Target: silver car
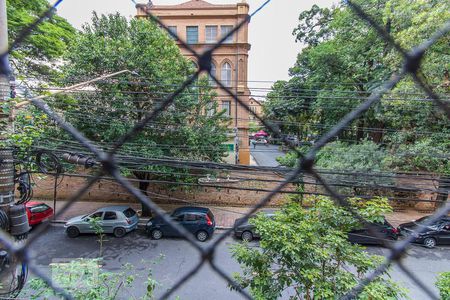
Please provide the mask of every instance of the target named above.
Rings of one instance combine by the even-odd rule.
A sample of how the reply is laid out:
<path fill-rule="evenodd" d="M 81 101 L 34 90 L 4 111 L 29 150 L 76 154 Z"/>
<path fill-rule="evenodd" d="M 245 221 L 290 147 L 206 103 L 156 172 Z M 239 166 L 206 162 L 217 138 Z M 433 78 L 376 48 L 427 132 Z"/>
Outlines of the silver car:
<path fill-rule="evenodd" d="M 90 214 L 75 217 L 68 220 L 64 226 L 68 236 L 72 238 L 76 237 L 81 233 L 96 233 L 90 222 L 91 219 L 96 218 L 100 218 L 100 225 L 103 229 L 104 233 L 111 233 L 118 237 L 122 237 L 127 233 L 137 228 L 139 218 L 134 210 L 128 206 L 110 206 L 101 208 Z"/>

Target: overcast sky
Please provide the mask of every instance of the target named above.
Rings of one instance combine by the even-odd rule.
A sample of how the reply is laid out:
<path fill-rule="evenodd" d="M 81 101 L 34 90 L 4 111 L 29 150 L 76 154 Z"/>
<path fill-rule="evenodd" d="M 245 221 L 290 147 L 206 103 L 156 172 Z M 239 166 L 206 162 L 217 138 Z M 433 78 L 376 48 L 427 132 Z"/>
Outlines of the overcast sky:
<path fill-rule="evenodd" d="M 298 16 L 302 10 L 310 9 L 313 4 L 330 7 L 336 0 L 311 0 L 307 1 L 295 0 L 273 0 L 251 19 L 249 27 L 249 41 L 252 46 L 249 56 L 249 70 L 248 79 L 250 88 L 259 87 L 270 87 L 273 81 L 284 79 L 288 79 L 288 69 L 294 65 L 297 55 L 303 46 L 294 42 L 292 32 L 298 23 Z M 131 0 L 66 0 L 58 7 L 58 13 L 79 29 L 82 24 L 90 20 L 91 12 L 95 10 L 99 13 L 108 13 L 117 12 L 128 17 L 132 17 L 136 14 L 135 6 Z M 153 0 L 154 5 L 165 4 L 179 4 L 187 1 L 181 0 Z M 267 0 L 248 0 L 250 7 L 251 13 Z M 206 0 L 211 3 L 218 4 L 238 3 L 237 0 Z M 135 0 L 139 3 L 146 3 L 146 0 Z M 262 81 L 258 83 L 254 81 Z"/>

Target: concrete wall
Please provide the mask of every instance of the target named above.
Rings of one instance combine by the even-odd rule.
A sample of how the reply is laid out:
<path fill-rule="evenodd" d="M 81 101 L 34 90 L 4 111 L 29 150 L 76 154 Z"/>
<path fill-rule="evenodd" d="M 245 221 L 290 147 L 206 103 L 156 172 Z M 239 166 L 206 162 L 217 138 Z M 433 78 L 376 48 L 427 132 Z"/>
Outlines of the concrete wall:
<path fill-rule="evenodd" d="M 238 182 L 232 183 L 208 181 L 208 186 L 203 185 L 197 186 L 174 186 L 152 183 L 148 190 L 149 197 L 159 203 L 181 204 L 186 203 L 201 204 L 219 206 L 252 206 L 258 203 L 269 192 L 248 190 L 244 189 L 272 190 L 285 178 L 274 173 L 256 174 L 247 174 L 243 172 L 233 172 L 219 176 L 226 179 L 229 174 L 231 179 L 242 178 Z M 440 203 L 428 202 L 438 200 L 438 194 L 430 191 L 438 188 L 439 179 L 427 180 L 417 176 L 408 176 L 402 175 L 397 177 L 395 183 L 397 187 L 410 188 L 417 191 L 394 193 L 391 203 L 395 209 L 414 209 L 420 211 L 434 211 Z M 116 182 L 109 180 L 99 180 L 79 201 L 120 202 L 133 203 L 138 201 Z M 86 178 L 64 176 L 66 177 L 58 180 L 57 200 L 67 200 L 86 184 Z M 53 200 L 54 181 L 53 177 L 38 177 L 34 175 L 34 199 Z M 324 191 L 317 185 L 312 177 L 305 175 L 305 193 L 323 193 Z M 288 194 L 279 193 L 272 198 L 268 205 L 277 206 L 285 202 Z M 296 187 L 289 183 L 282 191 L 294 191 Z M 133 178 L 128 179 L 137 187 L 137 181 Z M 422 203 L 416 200 L 425 200 Z M 241 188 L 241 190 L 234 189 Z M 408 200 L 395 200 L 402 199 Z"/>

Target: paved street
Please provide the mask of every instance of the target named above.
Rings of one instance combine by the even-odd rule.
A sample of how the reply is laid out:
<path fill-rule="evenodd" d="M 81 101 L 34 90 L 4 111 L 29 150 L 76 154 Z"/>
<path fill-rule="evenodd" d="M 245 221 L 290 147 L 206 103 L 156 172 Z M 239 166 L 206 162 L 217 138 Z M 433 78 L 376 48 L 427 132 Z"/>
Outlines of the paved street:
<path fill-rule="evenodd" d="M 159 295 L 172 285 L 192 268 L 198 261 L 199 257 L 195 250 L 182 240 L 178 239 L 163 239 L 155 242 L 138 231 L 129 234 L 123 239 L 108 236 L 105 244 L 104 259 L 106 270 L 118 270 L 121 264 L 130 263 L 136 266 L 138 274 L 145 277 L 149 264 L 153 271 L 153 277 L 162 284 L 157 291 Z M 98 246 L 95 236 L 83 236 L 73 239 L 67 238 L 61 225 L 53 225 L 48 232 L 39 238 L 33 246 L 34 257 L 39 265 L 48 270 L 48 264 L 62 259 L 86 257 L 92 258 L 98 256 Z M 434 290 L 434 281 L 437 273 L 449 270 L 450 262 L 450 247 L 441 247 L 431 250 L 418 246 L 413 246 L 405 257 L 404 264 L 418 277 Z M 182 299 L 206 299 L 229 300 L 242 298 L 236 293 L 229 290 L 224 281 L 209 268 L 205 266 L 192 278 L 175 293 Z M 230 246 L 239 241 L 229 236 L 216 250 L 215 257 L 216 262 L 226 273 L 231 274 L 240 270 L 239 266 L 232 258 L 229 251 Z M 394 267 L 392 277 L 396 280 L 403 283 L 410 291 L 413 299 L 428 299 L 401 271 Z M 138 294 L 144 295 L 145 287 L 140 279 L 136 284 L 135 289 Z M 380 255 L 386 253 L 386 249 L 370 246 L 369 251 Z M 164 256 L 161 261 L 154 264 L 148 262 L 158 260 L 160 254 Z M 217 232 L 216 237 L 222 233 Z M 143 264 L 144 259 L 147 263 Z"/>
<path fill-rule="evenodd" d="M 275 167 L 279 165 L 279 164 L 276 160 L 276 158 L 280 156 L 284 156 L 286 154 L 283 152 L 279 151 L 279 146 L 277 145 L 267 145 L 267 146 L 259 144 L 260 145 L 256 145 L 256 149 L 251 146 L 251 154 L 259 166 Z"/>

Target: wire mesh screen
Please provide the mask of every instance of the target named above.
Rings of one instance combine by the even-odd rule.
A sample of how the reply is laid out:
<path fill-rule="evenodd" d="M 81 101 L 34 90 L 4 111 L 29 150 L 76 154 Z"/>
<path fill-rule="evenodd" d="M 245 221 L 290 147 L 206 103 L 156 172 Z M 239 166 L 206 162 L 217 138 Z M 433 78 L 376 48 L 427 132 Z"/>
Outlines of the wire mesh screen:
<path fill-rule="evenodd" d="M 200 54 L 179 37 L 148 10 L 148 16 L 178 41 L 198 62 L 198 68 L 196 72 L 157 103 L 152 111 L 145 113 L 139 122 L 106 150 L 88 139 L 78 130 L 49 107 L 45 100 L 46 96 L 31 97 L 28 101 L 51 118 L 56 124 L 70 135 L 72 140 L 83 146 L 85 152 L 93 157 L 100 171 L 90 177 L 85 185 L 70 197 L 66 205 L 57 212 L 56 218 L 64 213 L 78 200 L 104 175 L 111 177 L 131 194 L 182 235 L 190 245 L 198 251 L 200 258 L 197 264 L 159 298 L 166 299 L 208 263 L 214 271 L 245 298 L 252 299 L 251 295 L 222 270 L 215 260 L 215 248 L 224 241 L 226 237 L 232 234 L 233 228 L 229 229 L 205 247 L 201 245 L 183 227 L 171 220 L 153 200 L 151 195 L 146 195 L 121 174 L 117 161 L 122 147 L 129 142 L 132 146 L 132 139 L 174 103 L 175 99 L 194 83 L 202 72 L 208 72 L 217 87 L 223 90 L 241 106 L 261 122 L 270 133 L 281 138 L 281 133 L 276 123 L 262 119 L 251 110 L 247 103 L 238 96 L 235 90 L 223 84 L 211 70 L 212 55 L 221 47 L 228 38 L 237 32 L 255 16 L 270 0 L 257 9 L 207 50 Z M 368 222 L 353 209 L 345 196 L 336 191 L 315 168 L 315 156 L 320 150 L 342 132 L 355 120 L 367 111 L 406 76 L 410 76 L 432 101 L 450 118 L 450 106 L 435 93 L 421 73 L 421 62 L 426 50 L 450 31 L 450 23 L 446 24 L 425 42 L 412 49 L 404 49 L 375 21 L 353 2 L 346 1 L 357 17 L 365 21 L 369 27 L 373 28 L 384 41 L 397 50 L 404 60 L 401 69 L 369 96 L 357 107 L 321 136 L 305 156 L 297 152 L 299 159 L 297 166 L 288 173 L 284 180 L 280 180 L 274 188 L 246 213 L 241 223 L 268 203 L 276 194 L 281 193 L 288 184 L 294 182 L 304 173 L 308 174 L 336 200 L 336 205 L 340 205 L 352 213 L 354 217 L 371 228 L 372 225 Z M 396 263 L 406 275 L 412 279 L 430 298 L 434 299 L 438 297 L 403 265 L 401 259 L 407 248 L 413 241 L 411 236 L 392 244 L 386 244 L 389 250 L 384 262 L 368 275 L 344 298 L 349 299 L 355 298 L 365 286 L 386 270 L 391 264 Z M 12 241 L 6 232 L 0 232 L 0 239 L 3 246 L 29 265 L 29 269 L 37 276 L 41 278 L 56 291 L 68 299 L 72 298 L 65 290 L 57 286 L 37 265 L 30 257 L 29 250 L 42 233 L 48 229 L 48 223 L 38 228 L 35 233 L 22 244 L 18 246 Z M 62 1 L 58 1 L 39 19 L 23 31 L 11 45 L 10 50 L 20 44 L 36 27 L 44 19 L 51 17 L 53 11 Z M 446 202 L 426 221 L 430 224 L 450 212 L 450 204 Z M 7 52 L 1 55 L 3 75 L 9 76 L 6 59 Z M 133 73 L 129 70 L 116 73 Z M 297 151 L 294 146 L 291 151 Z M 240 226 L 239 222 L 234 226 Z"/>

